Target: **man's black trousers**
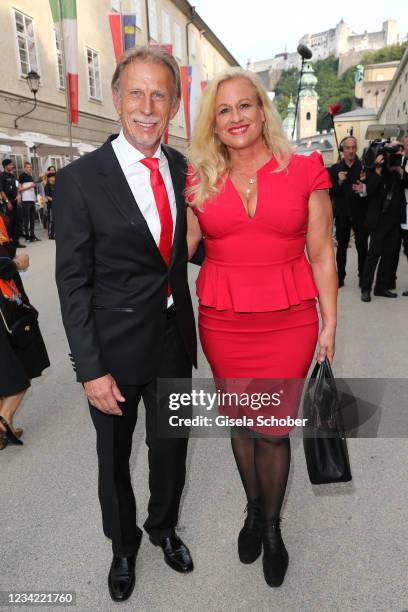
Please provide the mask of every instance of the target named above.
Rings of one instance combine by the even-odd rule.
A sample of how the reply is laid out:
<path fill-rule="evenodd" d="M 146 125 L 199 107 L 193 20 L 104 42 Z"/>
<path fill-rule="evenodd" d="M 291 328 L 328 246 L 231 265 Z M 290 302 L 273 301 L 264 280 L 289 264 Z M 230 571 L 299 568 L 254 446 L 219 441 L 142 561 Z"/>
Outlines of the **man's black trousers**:
<path fill-rule="evenodd" d="M 388 290 L 393 285 L 395 277 L 395 271 L 394 266 L 396 249 L 400 236 L 400 227 L 399 220 L 393 215 L 385 212 L 380 216 L 380 221 L 376 229 L 370 234 L 370 243 L 365 265 L 362 283 L 362 291 L 371 291 L 375 273 L 379 259 L 381 258 L 376 275 L 375 290 L 384 291 Z"/>
<path fill-rule="evenodd" d="M 362 220 L 351 219 L 350 217 L 337 216 L 335 219 L 335 226 L 337 246 L 336 258 L 339 281 L 343 283 L 346 273 L 347 251 L 352 228 L 353 229 L 355 238 L 355 244 L 358 256 L 358 274 L 361 280 L 363 274 L 364 266 L 368 248 L 368 243 L 369 231 L 365 228 Z"/>
<path fill-rule="evenodd" d="M 34 238 L 35 213 L 36 212 L 35 205 L 34 201 L 22 201 L 23 219 L 23 232 L 26 239 Z"/>
<path fill-rule="evenodd" d="M 22 226 L 22 210 L 21 206 L 14 202 L 12 211 L 7 210 L 6 212 L 8 220 L 7 226 L 7 230 L 9 237 L 13 244 L 13 246 L 17 246 L 21 234 Z"/>
<path fill-rule="evenodd" d="M 185 482 L 185 467 L 188 441 L 188 437 L 160 437 L 161 428 L 158 422 L 158 415 L 166 414 L 167 422 L 169 414 L 166 401 L 158 402 L 157 387 L 157 379 L 146 384 L 131 386 L 118 384 L 126 402 L 119 404 L 123 412 L 122 416 L 108 415 L 90 406 L 91 415 L 97 434 L 97 447 L 99 471 L 99 496 L 101 507 L 104 533 L 112 542 L 113 553 L 122 556 L 129 556 L 137 551 L 141 533 L 136 521 L 136 504 L 131 482 L 129 459 L 131 454 L 133 433 L 137 420 L 138 403 L 143 399 L 146 412 L 146 443 L 148 447 L 149 479 L 150 498 L 148 506 L 148 517 L 143 526 L 149 534 L 159 538 L 168 536 L 177 524 L 180 500 Z M 184 389 L 191 386 L 192 364 L 187 354 L 181 337 L 177 328 L 176 318 L 172 318 L 167 321 L 165 344 L 157 378 L 186 378 Z"/>

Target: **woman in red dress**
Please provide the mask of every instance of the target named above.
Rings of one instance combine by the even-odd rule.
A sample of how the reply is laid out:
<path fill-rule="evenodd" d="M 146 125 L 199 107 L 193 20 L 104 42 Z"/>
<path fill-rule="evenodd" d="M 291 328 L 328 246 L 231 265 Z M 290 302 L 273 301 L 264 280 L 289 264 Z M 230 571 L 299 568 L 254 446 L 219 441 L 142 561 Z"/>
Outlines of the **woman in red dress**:
<path fill-rule="evenodd" d="M 214 376 L 224 389 L 249 386 L 251 390 L 265 391 L 268 379 L 275 390 L 273 379 L 301 379 L 306 377 L 318 342 L 318 361 L 333 360 L 336 322 L 337 278 L 332 242 L 332 223 L 331 206 L 327 190 L 331 184 L 318 153 L 308 157 L 292 154 L 290 144 L 282 130 L 279 117 L 261 83 L 253 73 L 230 68 L 219 75 L 204 89 L 190 148 L 190 168 L 186 193 L 188 202 L 188 238 L 190 254 L 194 252 L 201 237 L 205 238 L 205 259 L 197 280 L 200 340 Z M 232 448 L 247 498 L 247 517 L 238 537 L 238 552 L 242 563 L 252 563 L 264 549 L 263 564 L 265 580 L 269 586 L 281 586 L 288 566 L 288 556 L 280 531 L 280 512 L 285 493 L 290 465 L 289 427 L 272 430 L 256 424 L 250 427 L 232 428 Z M 296 415 L 300 388 L 295 382 L 289 388 L 292 405 L 270 409 L 270 415 Z M 316 302 L 317 296 L 322 323 L 320 334 Z"/>

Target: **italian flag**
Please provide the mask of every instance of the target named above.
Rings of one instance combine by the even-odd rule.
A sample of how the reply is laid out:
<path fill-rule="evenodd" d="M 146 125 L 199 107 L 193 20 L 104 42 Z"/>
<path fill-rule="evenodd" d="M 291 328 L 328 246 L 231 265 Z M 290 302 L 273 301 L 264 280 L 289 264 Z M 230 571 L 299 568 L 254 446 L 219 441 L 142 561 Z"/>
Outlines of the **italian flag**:
<path fill-rule="evenodd" d="M 59 40 L 63 42 L 65 63 L 66 79 L 68 90 L 69 107 L 71 123 L 78 124 L 78 54 L 77 31 L 77 19 L 76 0 L 49 0 L 53 19 Z"/>

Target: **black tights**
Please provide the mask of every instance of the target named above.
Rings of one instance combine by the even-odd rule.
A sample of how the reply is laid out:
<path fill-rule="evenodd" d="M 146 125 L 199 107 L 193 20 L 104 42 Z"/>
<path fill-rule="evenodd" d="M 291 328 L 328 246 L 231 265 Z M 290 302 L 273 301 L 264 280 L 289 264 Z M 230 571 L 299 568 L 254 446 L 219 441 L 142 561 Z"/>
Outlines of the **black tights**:
<path fill-rule="evenodd" d="M 260 499 L 265 519 L 278 518 L 282 507 L 289 473 L 291 454 L 289 437 L 279 438 L 272 438 L 250 437 L 251 433 L 247 430 L 235 428 L 232 433 L 231 442 L 235 459 L 245 491 L 248 501 Z"/>

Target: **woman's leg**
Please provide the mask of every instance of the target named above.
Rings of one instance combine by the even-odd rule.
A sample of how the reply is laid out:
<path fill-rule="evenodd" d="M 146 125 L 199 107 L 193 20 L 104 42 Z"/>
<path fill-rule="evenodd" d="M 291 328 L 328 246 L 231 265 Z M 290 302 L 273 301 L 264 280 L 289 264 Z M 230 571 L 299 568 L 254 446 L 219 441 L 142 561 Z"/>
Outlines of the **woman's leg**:
<path fill-rule="evenodd" d="M 255 441 L 255 450 L 254 454 L 256 475 L 257 483 L 258 481 L 263 514 L 265 519 L 279 518 L 280 513 L 285 494 L 289 472 L 291 456 L 290 442 L 289 437 L 281 438 L 271 438 L 257 438 Z"/>
<path fill-rule="evenodd" d="M 289 557 L 281 536 L 280 523 L 280 513 L 286 489 L 289 471 L 291 454 L 289 437 L 284 438 L 261 438 L 256 440 L 255 449 L 255 461 L 257 476 L 260 487 L 263 516 L 262 541 L 264 554 L 263 559 L 263 568 L 265 580 L 270 587 L 279 587 L 283 582 L 288 565 Z"/>
<path fill-rule="evenodd" d="M 255 442 L 254 438 L 250 436 L 250 432 L 243 428 L 233 428 L 232 433 L 231 442 L 234 455 L 241 479 L 247 498 L 246 519 L 238 537 L 238 554 L 241 562 L 247 564 L 252 563 L 260 556 L 262 549 L 262 531 L 261 508 L 257 478 L 255 467 Z"/>
<path fill-rule="evenodd" d="M 2 398 L 0 401 L 0 414 L 12 427 L 14 416 L 26 392 L 26 389 L 20 393 L 12 396 Z M 5 431 L 3 426 L 0 422 L 0 431 L 4 432 Z"/>
<path fill-rule="evenodd" d="M 255 467 L 255 440 L 246 429 L 235 427 L 231 432 L 231 443 L 234 456 L 248 502 L 251 502 L 259 497 L 259 491 Z"/>

